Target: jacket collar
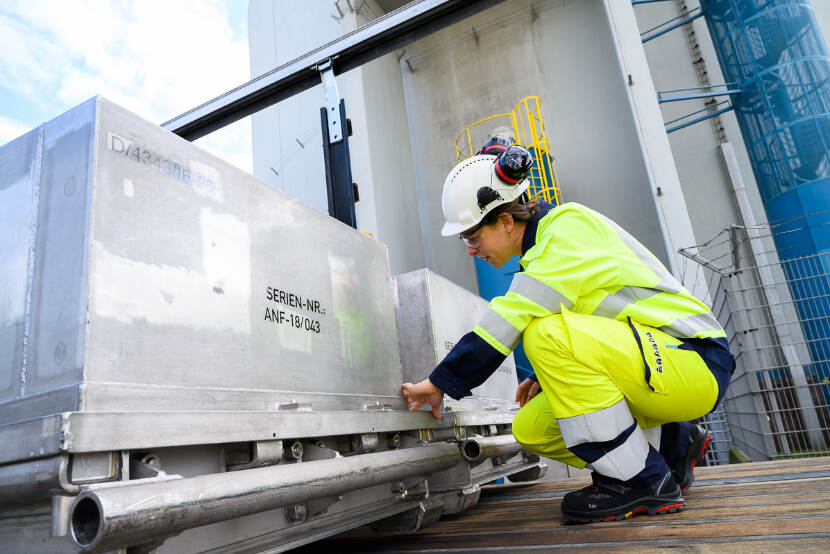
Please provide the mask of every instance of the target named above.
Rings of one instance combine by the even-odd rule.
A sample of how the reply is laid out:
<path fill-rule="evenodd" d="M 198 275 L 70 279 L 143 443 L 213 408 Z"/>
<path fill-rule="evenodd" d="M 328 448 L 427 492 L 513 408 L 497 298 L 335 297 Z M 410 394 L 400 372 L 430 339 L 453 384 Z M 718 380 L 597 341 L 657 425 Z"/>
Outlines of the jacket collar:
<path fill-rule="evenodd" d="M 539 209 L 532 219 L 528 221 L 522 240 L 522 257 L 536 244 L 536 236 L 539 222 L 553 207 L 553 205 L 540 200 Z"/>

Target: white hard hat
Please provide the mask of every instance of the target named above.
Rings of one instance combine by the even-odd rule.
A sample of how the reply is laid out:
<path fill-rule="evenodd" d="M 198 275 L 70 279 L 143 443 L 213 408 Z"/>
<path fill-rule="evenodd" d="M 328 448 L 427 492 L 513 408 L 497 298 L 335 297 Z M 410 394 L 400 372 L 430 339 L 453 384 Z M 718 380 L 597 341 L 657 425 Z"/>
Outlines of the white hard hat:
<path fill-rule="evenodd" d="M 487 213 L 499 206 L 511 202 L 519 197 L 528 187 L 530 182 L 525 173 L 513 182 L 506 176 L 503 169 L 496 164 L 503 156 L 485 155 L 476 155 L 462 161 L 448 174 L 443 187 L 442 204 L 445 222 L 440 234 L 444 236 L 452 236 L 471 229 L 480 223 Z M 526 150 L 520 149 L 525 153 L 530 157 Z M 512 146 L 511 150 L 521 147 Z"/>

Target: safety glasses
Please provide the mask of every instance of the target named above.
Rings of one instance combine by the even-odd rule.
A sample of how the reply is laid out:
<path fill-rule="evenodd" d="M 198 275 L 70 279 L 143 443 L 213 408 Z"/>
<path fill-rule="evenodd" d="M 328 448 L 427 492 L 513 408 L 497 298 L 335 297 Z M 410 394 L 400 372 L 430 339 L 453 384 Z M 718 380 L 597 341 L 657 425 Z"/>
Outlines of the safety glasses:
<path fill-rule="evenodd" d="M 483 227 L 480 225 L 470 231 L 460 234 L 459 238 L 466 246 L 471 248 L 478 249 L 483 230 Z"/>

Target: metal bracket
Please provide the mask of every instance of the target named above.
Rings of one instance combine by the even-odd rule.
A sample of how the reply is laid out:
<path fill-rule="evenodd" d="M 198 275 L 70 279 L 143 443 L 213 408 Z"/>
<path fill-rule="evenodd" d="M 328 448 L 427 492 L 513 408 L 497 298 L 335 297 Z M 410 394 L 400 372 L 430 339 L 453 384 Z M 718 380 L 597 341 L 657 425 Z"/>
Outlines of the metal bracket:
<path fill-rule="evenodd" d="M 324 88 L 326 105 L 320 109 L 329 215 L 356 229 L 355 203 L 358 189 L 352 180 L 348 142 L 348 137 L 351 133 L 349 129 L 349 121 L 346 117 L 345 101 L 339 97 L 331 57 L 316 65 Z"/>
<path fill-rule="evenodd" d="M 321 79 L 325 92 L 325 103 L 327 118 L 327 125 L 329 140 L 330 144 L 341 142 L 343 138 L 340 120 L 340 98 L 333 70 L 332 60 L 330 58 L 325 61 L 317 65 L 317 69 L 320 73 Z"/>
<path fill-rule="evenodd" d="M 439 519 L 444 510 L 444 503 L 442 498 L 438 497 L 430 497 L 419 501 L 417 506 L 404 512 L 374 522 L 370 524 L 373 530 L 380 535 L 393 535 L 410 534 L 435 522 Z"/>
<path fill-rule="evenodd" d="M 119 478 L 119 472 L 121 468 L 121 457 L 120 452 L 111 451 L 107 452 L 79 453 L 71 455 L 69 467 L 69 480 L 76 485 L 83 485 L 100 482 L 113 481 Z"/>
<path fill-rule="evenodd" d="M 308 444 L 304 445 L 303 458 L 306 461 L 324 460 L 329 459 L 343 457 L 338 451 L 328 447 L 324 443 L 318 442 L 315 444 Z"/>
<path fill-rule="evenodd" d="M 457 514 L 466 510 L 476 505 L 479 501 L 481 490 L 479 484 L 473 483 L 472 484 L 438 494 L 444 503 L 444 514 Z"/>
<path fill-rule="evenodd" d="M 401 495 L 401 498 L 408 499 L 419 499 L 429 497 L 429 490 L 428 481 L 421 476 L 416 476 L 414 477 L 410 477 L 403 480 L 392 483 L 392 491 Z"/>
<path fill-rule="evenodd" d="M 343 494 L 309 500 L 306 505 L 307 516 L 315 516 L 326 512 L 329 507 L 343 499 Z"/>
<path fill-rule="evenodd" d="M 52 507 L 50 519 L 50 537 L 63 537 L 67 536 L 69 529 L 70 508 L 74 500 L 74 496 L 60 495 L 52 495 Z"/>
<path fill-rule="evenodd" d="M 390 404 L 382 404 L 378 401 L 376 401 L 375 404 L 364 404 L 362 409 L 368 411 L 389 411 L 393 410 L 392 405 Z"/>
<path fill-rule="evenodd" d="M 277 465 L 282 462 L 284 455 L 284 446 L 282 440 L 267 440 L 265 441 L 254 441 L 250 445 L 252 451 L 250 460 L 242 463 L 227 463 L 227 471 L 233 471 Z"/>
<path fill-rule="evenodd" d="M 351 438 L 351 445 L 353 450 L 360 453 L 373 452 L 378 448 L 379 441 L 377 433 L 364 433 L 366 434 L 353 435 Z"/>
<path fill-rule="evenodd" d="M 166 473 L 162 469 L 161 459 L 156 455 L 151 453 L 146 455 L 140 459 L 132 459 L 129 463 L 130 473 L 131 479 L 147 479 L 152 478 L 165 477 Z"/>
<path fill-rule="evenodd" d="M 304 412 L 308 412 L 312 411 L 312 403 L 308 402 L 298 402 L 293 399 L 288 403 L 276 403 L 274 408 L 278 411 L 289 411 Z"/>

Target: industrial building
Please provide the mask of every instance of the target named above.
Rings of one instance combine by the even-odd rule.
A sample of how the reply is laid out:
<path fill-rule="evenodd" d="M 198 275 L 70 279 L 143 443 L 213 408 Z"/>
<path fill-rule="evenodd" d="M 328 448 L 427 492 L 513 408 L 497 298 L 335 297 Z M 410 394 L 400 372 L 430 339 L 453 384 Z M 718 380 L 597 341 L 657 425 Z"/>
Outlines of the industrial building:
<path fill-rule="evenodd" d="M 731 316 L 703 259 L 683 256 L 681 250 L 692 253 L 730 227 L 782 222 L 828 208 L 823 200 L 765 210 L 766 202 L 798 184 L 815 180 L 819 196 L 827 197 L 827 144 L 813 138 L 813 154 L 803 141 L 794 146 L 789 134 L 776 149 L 782 166 L 798 167 L 798 159 L 812 157 L 810 177 L 769 177 L 769 130 L 751 131 L 753 123 L 739 124 L 737 112 L 749 119 L 756 108 L 748 93 L 739 96 L 734 67 L 725 77 L 719 53 L 708 27 L 731 7 L 732 2 L 572 0 L 510 1 L 501 3 L 344 74 L 338 81 L 354 133 L 350 140 L 352 175 L 361 195 L 355 207 L 357 226 L 388 245 L 393 274 L 425 266 L 484 297 L 492 271 L 461 254 L 458 243 L 441 237 L 441 190 L 446 172 L 456 161 L 456 141 L 468 125 L 488 116 L 508 112 L 524 97 L 539 96 L 561 201 L 581 202 L 612 218 L 658 256 L 691 292 L 726 310 L 718 316 L 733 323 L 733 349 L 739 349 L 737 335 L 755 327 L 785 326 L 784 338 L 758 337 L 742 345 L 763 350 L 743 357 L 758 371 L 796 363 L 782 352 L 770 353 L 781 342 L 818 345 L 826 332 L 804 339 L 795 316 L 769 323 L 769 315 L 754 314 L 744 323 Z M 830 35 L 830 4 L 819 2 L 736 2 L 736 12 L 761 9 L 742 31 L 757 55 L 777 56 L 771 65 L 783 68 L 768 96 L 779 99 L 778 111 L 792 104 L 803 113 L 776 116 L 810 123 L 809 137 L 821 136 L 828 109 L 825 36 Z M 254 174 L 319 209 L 326 210 L 322 150 L 306 146 L 319 139 L 318 110 L 325 92 L 318 86 L 253 115 Z M 291 3 L 251 0 L 249 10 L 251 66 L 254 77 L 401 7 L 405 2 L 343 1 L 308 5 L 303 23 L 282 17 Z M 776 456 L 774 446 L 758 444 L 759 431 L 742 447 L 758 460 Z M 748 251 L 743 266 L 764 266 L 779 263 Z M 775 40 L 810 44 L 774 55 Z M 750 161 L 745 133 L 755 131 L 756 166 Z M 775 245 L 759 236 L 753 252 L 776 251 Z M 801 363 L 817 370 L 817 382 L 828 376 L 823 363 Z M 808 428 L 827 429 L 827 420 L 809 417 Z M 780 275 L 770 278 L 778 289 L 796 277 Z M 722 249 L 705 249 L 711 260 L 729 254 Z M 819 236 L 811 255 L 819 257 L 826 246 Z M 813 391 L 819 406 L 828 404 L 827 392 Z M 807 59 L 804 69 L 789 70 L 800 55 Z M 830 348 L 811 354 L 819 362 L 829 357 Z M 829 315 L 824 307 L 804 306 L 805 311 Z M 755 179 L 759 171 L 763 175 L 762 190 Z M 801 393 L 803 404 L 816 404 Z M 772 302 L 755 298 L 752 305 Z"/>
<path fill-rule="evenodd" d="M 830 5 L 816 0 L 416 0 L 332 0 L 298 3 L 281 0 L 249 0 L 251 81 L 158 127 L 98 96 L 0 148 L 0 503 L 0 551 L 278 552 L 308 545 L 334 551 L 395 551 L 404 539 L 367 539 L 364 530 L 329 538 L 368 525 L 378 537 L 412 534 L 456 513 L 420 550 L 579 546 L 638 547 L 662 537 L 627 525 L 609 539 L 603 525 L 585 533 L 562 526 L 557 499 L 576 482 L 523 484 L 562 470 L 520 447 L 511 431 L 518 361 L 509 358 L 471 398 L 444 401 L 443 419 L 407 409 L 399 384 L 423 379 L 484 312 L 487 296 L 513 274 L 492 272 L 465 254 L 457 239 L 441 237 L 441 192 L 446 172 L 508 118 L 507 134 L 533 150 L 557 203 L 580 202 L 612 218 L 655 254 L 693 293 L 713 306 L 738 364 L 723 405 L 702 420 L 716 437 L 707 463 L 760 462 L 703 473 L 702 488 L 730 508 L 731 483 L 747 484 L 796 511 L 791 535 L 731 523 L 726 508 L 714 522 L 688 517 L 676 523 L 688 531 L 655 546 L 680 545 L 697 530 L 715 545 L 735 540 L 788 541 L 783 547 L 808 548 L 826 541 L 830 440 L 830 234 Z M 187 142 L 253 113 L 254 177 Z M 489 505 L 508 512 L 516 489 L 547 502 L 517 510 L 546 510 L 533 539 L 512 540 L 513 527 L 464 530 L 463 512 L 476 522 Z M 734 520 L 756 521 L 759 503 L 736 506 Z M 799 508 L 801 490 L 811 491 L 810 508 Z"/>
<path fill-rule="evenodd" d="M 702 86 L 700 68 L 705 64 L 709 84 L 725 83 L 705 22 L 701 18 L 638 47 L 639 34 L 697 7 L 697 2 L 662 1 L 631 6 L 626 2 L 584 0 L 512 1 L 504 2 L 343 75 L 338 82 L 355 133 L 350 141 L 353 177 L 361 193 L 356 208 L 359 229 L 370 232 L 389 247 L 393 275 L 425 266 L 473 291 L 477 290 L 472 260 L 457 256 L 459 245 L 439 237 L 441 187 L 447 171 L 455 162 L 455 139 L 467 125 L 486 116 L 510 111 L 520 99 L 534 94 L 541 98 L 562 198 L 591 206 L 628 228 L 671 269 L 683 268 L 676 250 L 702 243 L 729 225 L 742 222 L 718 145 L 730 141 L 758 222 L 766 221 L 740 130 L 733 113 L 664 136 L 664 123 L 704 108 L 704 99 L 655 105 L 657 91 Z M 253 115 L 254 175 L 324 211 L 326 207 L 322 152 L 319 145 L 319 110 L 324 91 L 316 87 Z M 405 2 L 345 1 L 308 3 L 302 21 L 284 16 L 291 11 L 291 1 L 252 0 L 248 6 L 252 78 L 260 75 L 402 6 Z M 816 20 L 826 36 L 830 33 L 830 5 L 812 2 Z"/>

